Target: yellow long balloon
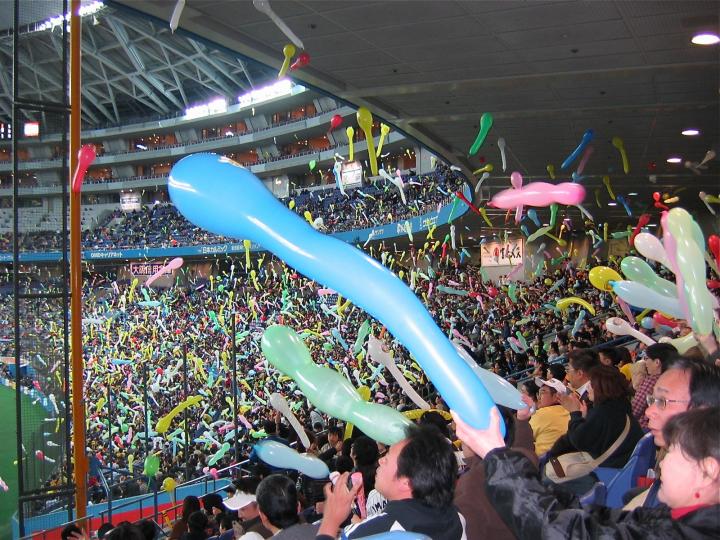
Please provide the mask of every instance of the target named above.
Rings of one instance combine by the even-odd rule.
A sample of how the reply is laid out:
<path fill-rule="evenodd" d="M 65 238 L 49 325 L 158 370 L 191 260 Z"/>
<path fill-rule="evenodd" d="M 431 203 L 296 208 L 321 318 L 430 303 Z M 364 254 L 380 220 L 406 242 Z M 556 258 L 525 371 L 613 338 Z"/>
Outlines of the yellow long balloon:
<path fill-rule="evenodd" d="M 390 128 L 387 124 L 381 123 L 381 133 L 377 149 L 375 153 L 376 157 L 380 157 L 382 150 L 383 145 L 386 137 L 390 132 Z"/>
<path fill-rule="evenodd" d="M 581 298 L 577 297 L 567 297 L 557 301 L 556 306 L 559 309 L 563 311 L 569 308 L 570 304 L 578 304 L 584 307 L 594 316 L 596 313 L 594 307 L 585 300 Z"/>
<path fill-rule="evenodd" d="M 189 407 L 199 404 L 204 398 L 201 396 L 191 396 L 173 408 L 169 413 L 158 420 L 155 429 L 156 432 L 161 434 L 166 432 L 169 428 L 172 421 L 175 417 Z"/>
<path fill-rule="evenodd" d="M 353 162 L 354 158 L 354 129 L 350 126 L 346 128 L 346 134 L 348 139 L 349 153 L 348 160 Z"/>
<path fill-rule="evenodd" d="M 371 171 L 373 176 L 378 176 L 378 171 L 377 159 L 375 152 L 374 139 L 372 133 L 372 128 L 373 118 L 371 112 L 365 107 L 360 107 L 356 114 L 358 124 L 364 132 L 366 140 Z"/>
<path fill-rule="evenodd" d="M 291 59 L 295 55 L 296 51 L 295 45 L 288 44 L 283 47 L 284 60 L 280 70 L 278 74 L 278 79 L 283 78 L 286 74 L 289 68 Z"/>

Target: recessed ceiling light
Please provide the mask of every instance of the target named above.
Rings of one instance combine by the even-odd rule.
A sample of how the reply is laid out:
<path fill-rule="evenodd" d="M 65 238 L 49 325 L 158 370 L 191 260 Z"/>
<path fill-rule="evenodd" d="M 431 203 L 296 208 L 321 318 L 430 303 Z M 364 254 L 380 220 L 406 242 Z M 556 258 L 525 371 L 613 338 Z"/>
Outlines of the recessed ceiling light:
<path fill-rule="evenodd" d="M 698 45 L 712 45 L 716 44 L 720 42 L 720 38 L 717 34 L 709 33 L 701 33 L 694 36 L 691 40 L 692 43 Z"/>
<path fill-rule="evenodd" d="M 636 192 L 632 192 L 628 193 L 628 196 L 636 196 L 639 194 Z"/>
<path fill-rule="evenodd" d="M 612 202 L 612 201 L 608 203 L 608 206 L 617 206 L 617 203 L 616 202 Z"/>
<path fill-rule="evenodd" d="M 665 160 L 669 163 L 677 164 L 682 162 L 682 158 L 681 157 L 673 156 L 674 157 L 670 157 Z"/>
<path fill-rule="evenodd" d="M 700 134 L 700 132 L 698 129 L 690 128 L 682 131 L 682 135 L 687 136 L 696 136 Z"/>

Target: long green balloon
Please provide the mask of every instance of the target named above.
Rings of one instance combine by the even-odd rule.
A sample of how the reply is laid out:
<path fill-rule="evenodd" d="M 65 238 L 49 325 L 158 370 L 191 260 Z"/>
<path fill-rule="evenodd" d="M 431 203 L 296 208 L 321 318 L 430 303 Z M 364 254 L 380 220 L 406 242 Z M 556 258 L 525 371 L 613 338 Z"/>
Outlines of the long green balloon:
<path fill-rule="evenodd" d="M 300 389 L 308 400 L 319 409 L 330 415 L 354 424 L 368 436 L 385 444 L 393 444 L 405 438 L 405 429 L 411 422 L 397 411 L 384 405 L 365 402 L 350 382 L 335 370 L 318 366 L 312 361 L 309 351 L 295 331 L 283 325 L 273 325 L 268 328 L 263 335 L 261 342 L 262 351 L 273 366 L 296 381 Z"/>
<path fill-rule="evenodd" d="M 628 256 L 623 259 L 621 263 L 621 270 L 627 279 L 640 283 L 657 292 L 665 296 L 673 298 L 677 298 L 677 288 L 676 284 L 658 276 L 648 264 L 645 260 L 634 256 Z"/>
<path fill-rule="evenodd" d="M 481 115 L 480 122 L 480 128 L 475 140 L 470 148 L 469 153 L 471 156 L 477 153 L 484 142 L 493 124 L 493 118 L 492 114 L 486 112 Z"/>

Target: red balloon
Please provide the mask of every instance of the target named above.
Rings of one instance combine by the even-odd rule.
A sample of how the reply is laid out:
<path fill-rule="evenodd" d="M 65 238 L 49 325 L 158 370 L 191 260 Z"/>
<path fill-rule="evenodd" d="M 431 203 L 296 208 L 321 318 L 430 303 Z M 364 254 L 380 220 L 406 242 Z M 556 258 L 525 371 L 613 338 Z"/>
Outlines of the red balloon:
<path fill-rule="evenodd" d="M 156 370 L 156 374 L 159 375 L 163 375 L 164 371 L 163 372 L 163 368 L 159 367 Z"/>
<path fill-rule="evenodd" d="M 674 328 L 678 326 L 678 321 L 666 317 L 659 312 L 656 311 L 653 315 L 653 320 L 659 325 L 664 325 L 669 327 Z"/>
<path fill-rule="evenodd" d="M 330 129 L 332 130 L 337 128 L 341 126 L 343 121 L 343 119 L 341 115 L 337 114 L 331 118 L 330 125 Z"/>
<path fill-rule="evenodd" d="M 708 246 L 710 251 L 720 266 L 720 236 L 712 234 L 708 238 Z"/>
<path fill-rule="evenodd" d="M 707 287 L 711 289 L 720 289 L 720 280 L 708 280 L 707 283 Z"/>
<path fill-rule="evenodd" d="M 291 65 L 289 69 L 292 71 L 307 66 L 310 62 L 310 55 L 306 52 L 301 52 L 296 59 Z"/>
<path fill-rule="evenodd" d="M 41 460 L 44 459 L 44 454 L 41 450 L 37 450 L 35 453 L 36 458 Z"/>
<path fill-rule="evenodd" d="M 488 296 L 492 297 L 490 298 L 495 298 L 499 293 L 499 291 L 494 287 L 489 287 L 488 290 Z"/>
<path fill-rule="evenodd" d="M 652 217 L 648 214 L 642 214 L 639 219 L 637 224 L 633 231 L 629 240 L 630 247 L 634 247 L 634 242 L 635 238 L 640 232 L 642 228 L 646 226 L 649 222 Z"/>

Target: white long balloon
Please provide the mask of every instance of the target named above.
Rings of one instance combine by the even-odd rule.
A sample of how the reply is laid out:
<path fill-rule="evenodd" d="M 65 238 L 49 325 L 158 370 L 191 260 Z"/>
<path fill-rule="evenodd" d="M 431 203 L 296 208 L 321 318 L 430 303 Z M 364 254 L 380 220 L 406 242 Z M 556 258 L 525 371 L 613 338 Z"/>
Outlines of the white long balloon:
<path fill-rule="evenodd" d="M 306 450 L 310 447 L 310 442 L 308 437 L 297 418 L 291 410 L 287 401 L 283 396 L 278 393 L 271 393 L 269 401 L 270 405 L 286 417 L 297 434 L 302 444 Z"/>
<path fill-rule="evenodd" d="M 272 9 L 268 0 L 253 0 L 254 7 L 259 11 L 267 15 L 291 42 L 298 47 L 305 50 L 304 44 L 277 14 Z"/>
<path fill-rule="evenodd" d="M 639 331 L 631 327 L 627 321 L 618 317 L 607 318 L 605 325 L 608 331 L 615 335 L 629 335 L 641 341 L 648 346 L 656 343 L 656 341 Z"/>
<path fill-rule="evenodd" d="M 393 176 L 383 169 L 380 169 L 379 172 L 382 177 L 390 182 L 398 188 L 403 204 L 407 204 L 406 197 L 404 191 L 404 185 L 402 179 Z"/>
<path fill-rule="evenodd" d="M 411 386 L 397 366 L 389 353 L 384 351 L 382 347 L 384 343 L 370 334 L 368 342 L 368 351 L 367 356 L 376 362 L 386 367 L 401 387 L 406 394 L 420 409 L 428 410 L 432 407 L 426 402 L 422 398 Z"/>

